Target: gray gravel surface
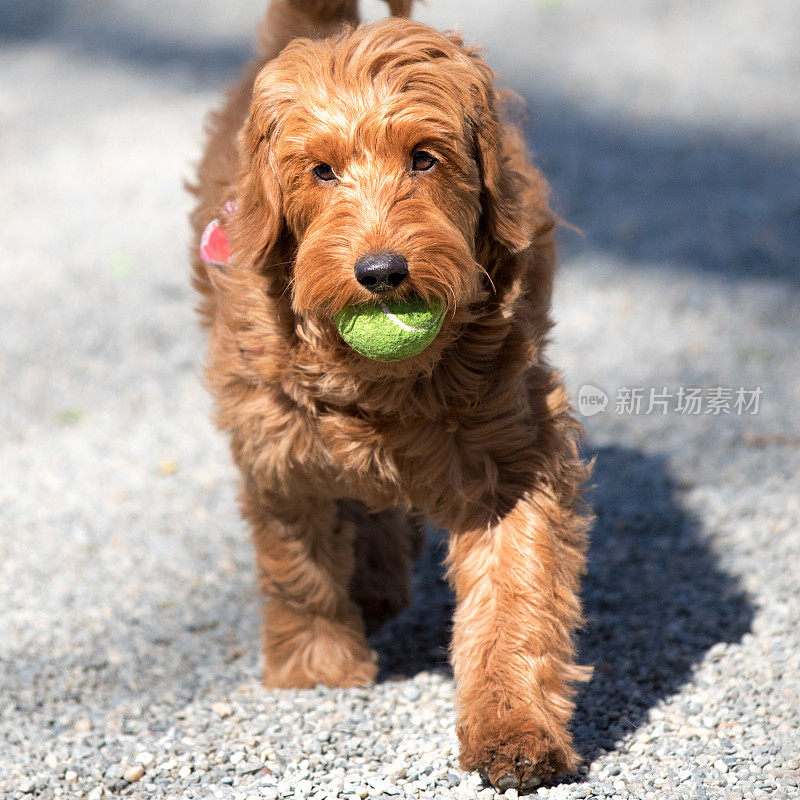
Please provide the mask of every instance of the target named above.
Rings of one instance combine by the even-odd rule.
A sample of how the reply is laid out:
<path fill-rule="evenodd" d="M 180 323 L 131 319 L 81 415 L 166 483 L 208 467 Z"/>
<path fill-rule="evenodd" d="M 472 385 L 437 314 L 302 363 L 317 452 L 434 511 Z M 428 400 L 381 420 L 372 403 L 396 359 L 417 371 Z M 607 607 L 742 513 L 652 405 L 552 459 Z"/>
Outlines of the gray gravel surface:
<path fill-rule="evenodd" d="M 490 798 L 494 792 L 457 769 L 451 679 L 444 657 L 452 601 L 440 575 L 440 536 L 432 533 L 415 578 L 417 603 L 373 640 L 383 662 L 381 681 L 370 689 L 267 693 L 259 687 L 258 607 L 248 537 L 235 508 L 235 476 L 197 377 L 203 351 L 187 283 L 188 205 L 180 185 L 198 154 L 203 116 L 246 55 L 261 2 L 205 3 L 195 0 L 0 0 L 0 377 L 0 797 L 181 798 Z M 556 356 L 573 390 L 590 383 L 611 397 L 606 410 L 588 419 L 588 450 L 598 458 L 593 499 L 599 514 L 585 590 L 588 624 L 580 643 L 582 661 L 596 665 L 595 677 L 581 694 L 573 728 L 586 765 L 578 777 L 536 792 L 550 798 L 796 798 L 800 796 L 800 497 L 800 355 L 800 100 L 800 21 L 795 0 L 504 1 L 490 4 L 432 0 L 417 15 L 439 26 L 457 26 L 488 48 L 488 57 L 530 105 L 529 137 L 554 184 L 556 205 L 584 234 L 565 236 L 557 306 Z M 758 414 L 616 413 L 616 399 L 624 387 L 676 391 L 681 387 L 762 387 Z"/>

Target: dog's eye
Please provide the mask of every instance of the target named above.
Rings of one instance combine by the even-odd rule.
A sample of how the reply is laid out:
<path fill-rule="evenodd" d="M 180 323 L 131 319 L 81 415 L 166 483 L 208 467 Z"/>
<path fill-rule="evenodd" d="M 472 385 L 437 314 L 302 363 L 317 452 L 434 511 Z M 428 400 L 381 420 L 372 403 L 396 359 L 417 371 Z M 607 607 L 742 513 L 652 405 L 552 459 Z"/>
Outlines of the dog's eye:
<path fill-rule="evenodd" d="M 331 181 L 336 179 L 336 176 L 331 166 L 325 163 L 321 163 L 314 167 L 313 172 L 317 178 L 323 181 Z"/>
<path fill-rule="evenodd" d="M 412 159 L 412 169 L 415 171 L 425 171 L 431 169 L 436 162 L 436 159 L 429 153 L 423 150 L 419 150 L 414 153 Z"/>

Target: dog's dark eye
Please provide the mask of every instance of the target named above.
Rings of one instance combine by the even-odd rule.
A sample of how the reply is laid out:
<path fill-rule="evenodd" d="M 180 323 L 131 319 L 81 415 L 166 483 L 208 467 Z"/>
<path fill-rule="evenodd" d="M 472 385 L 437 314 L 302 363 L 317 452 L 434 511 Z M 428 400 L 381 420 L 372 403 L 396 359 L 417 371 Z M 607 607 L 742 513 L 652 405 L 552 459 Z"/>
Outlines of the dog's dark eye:
<path fill-rule="evenodd" d="M 330 181 L 335 180 L 336 176 L 332 168 L 329 164 L 322 163 L 317 165 L 313 170 L 315 176 L 322 181 Z"/>
<path fill-rule="evenodd" d="M 425 171 L 432 168 L 436 162 L 436 159 L 429 153 L 423 150 L 419 150 L 414 153 L 412 159 L 412 169 L 415 171 Z"/>

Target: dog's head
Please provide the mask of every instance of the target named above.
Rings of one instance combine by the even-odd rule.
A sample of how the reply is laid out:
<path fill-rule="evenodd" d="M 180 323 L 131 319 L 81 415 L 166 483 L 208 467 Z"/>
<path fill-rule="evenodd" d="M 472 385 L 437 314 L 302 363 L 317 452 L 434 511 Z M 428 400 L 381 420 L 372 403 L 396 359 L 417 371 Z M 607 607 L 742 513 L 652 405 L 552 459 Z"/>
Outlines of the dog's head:
<path fill-rule="evenodd" d="M 234 243 L 236 263 L 262 270 L 283 271 L 294 313 L 311 319 L 327 319 L 347 305 L 416 293 L 426 299 L 440 298 L 452 312 L 474 303 L 492 282 L 480 254 L 488 246 L 513 254 L 530 244 L 531 227 L 521 200 L 520 179 L 506 163 L 491 71 L 474 51 L 465 48 L 459 38 L 407 20 L 391 19 L 320 41 L 295 40 L 261 70 L 255 82 L 250 114 L 240 137 L 241 172 L 238 185 Z"/>

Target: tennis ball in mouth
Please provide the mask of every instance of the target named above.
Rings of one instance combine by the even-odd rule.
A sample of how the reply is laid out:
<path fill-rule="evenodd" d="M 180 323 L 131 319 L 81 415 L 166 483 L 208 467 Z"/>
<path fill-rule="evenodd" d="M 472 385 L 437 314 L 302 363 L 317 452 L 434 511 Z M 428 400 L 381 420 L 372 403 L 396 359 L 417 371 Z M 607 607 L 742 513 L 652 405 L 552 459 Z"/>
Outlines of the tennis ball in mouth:
<path fill-rule="evenodd" d="M 385 362 L 407 359 L 423 351 L 433 340 L 441 329 L 445 311 L 444 302 L 438 301 L 429 304 L 417 296 L 402 299 L 385 299 L 376 304 L 362 304 L 347 307 L 334 316 L 334 321 L 341 336 L 350 347 L 370 359 Z"/>

